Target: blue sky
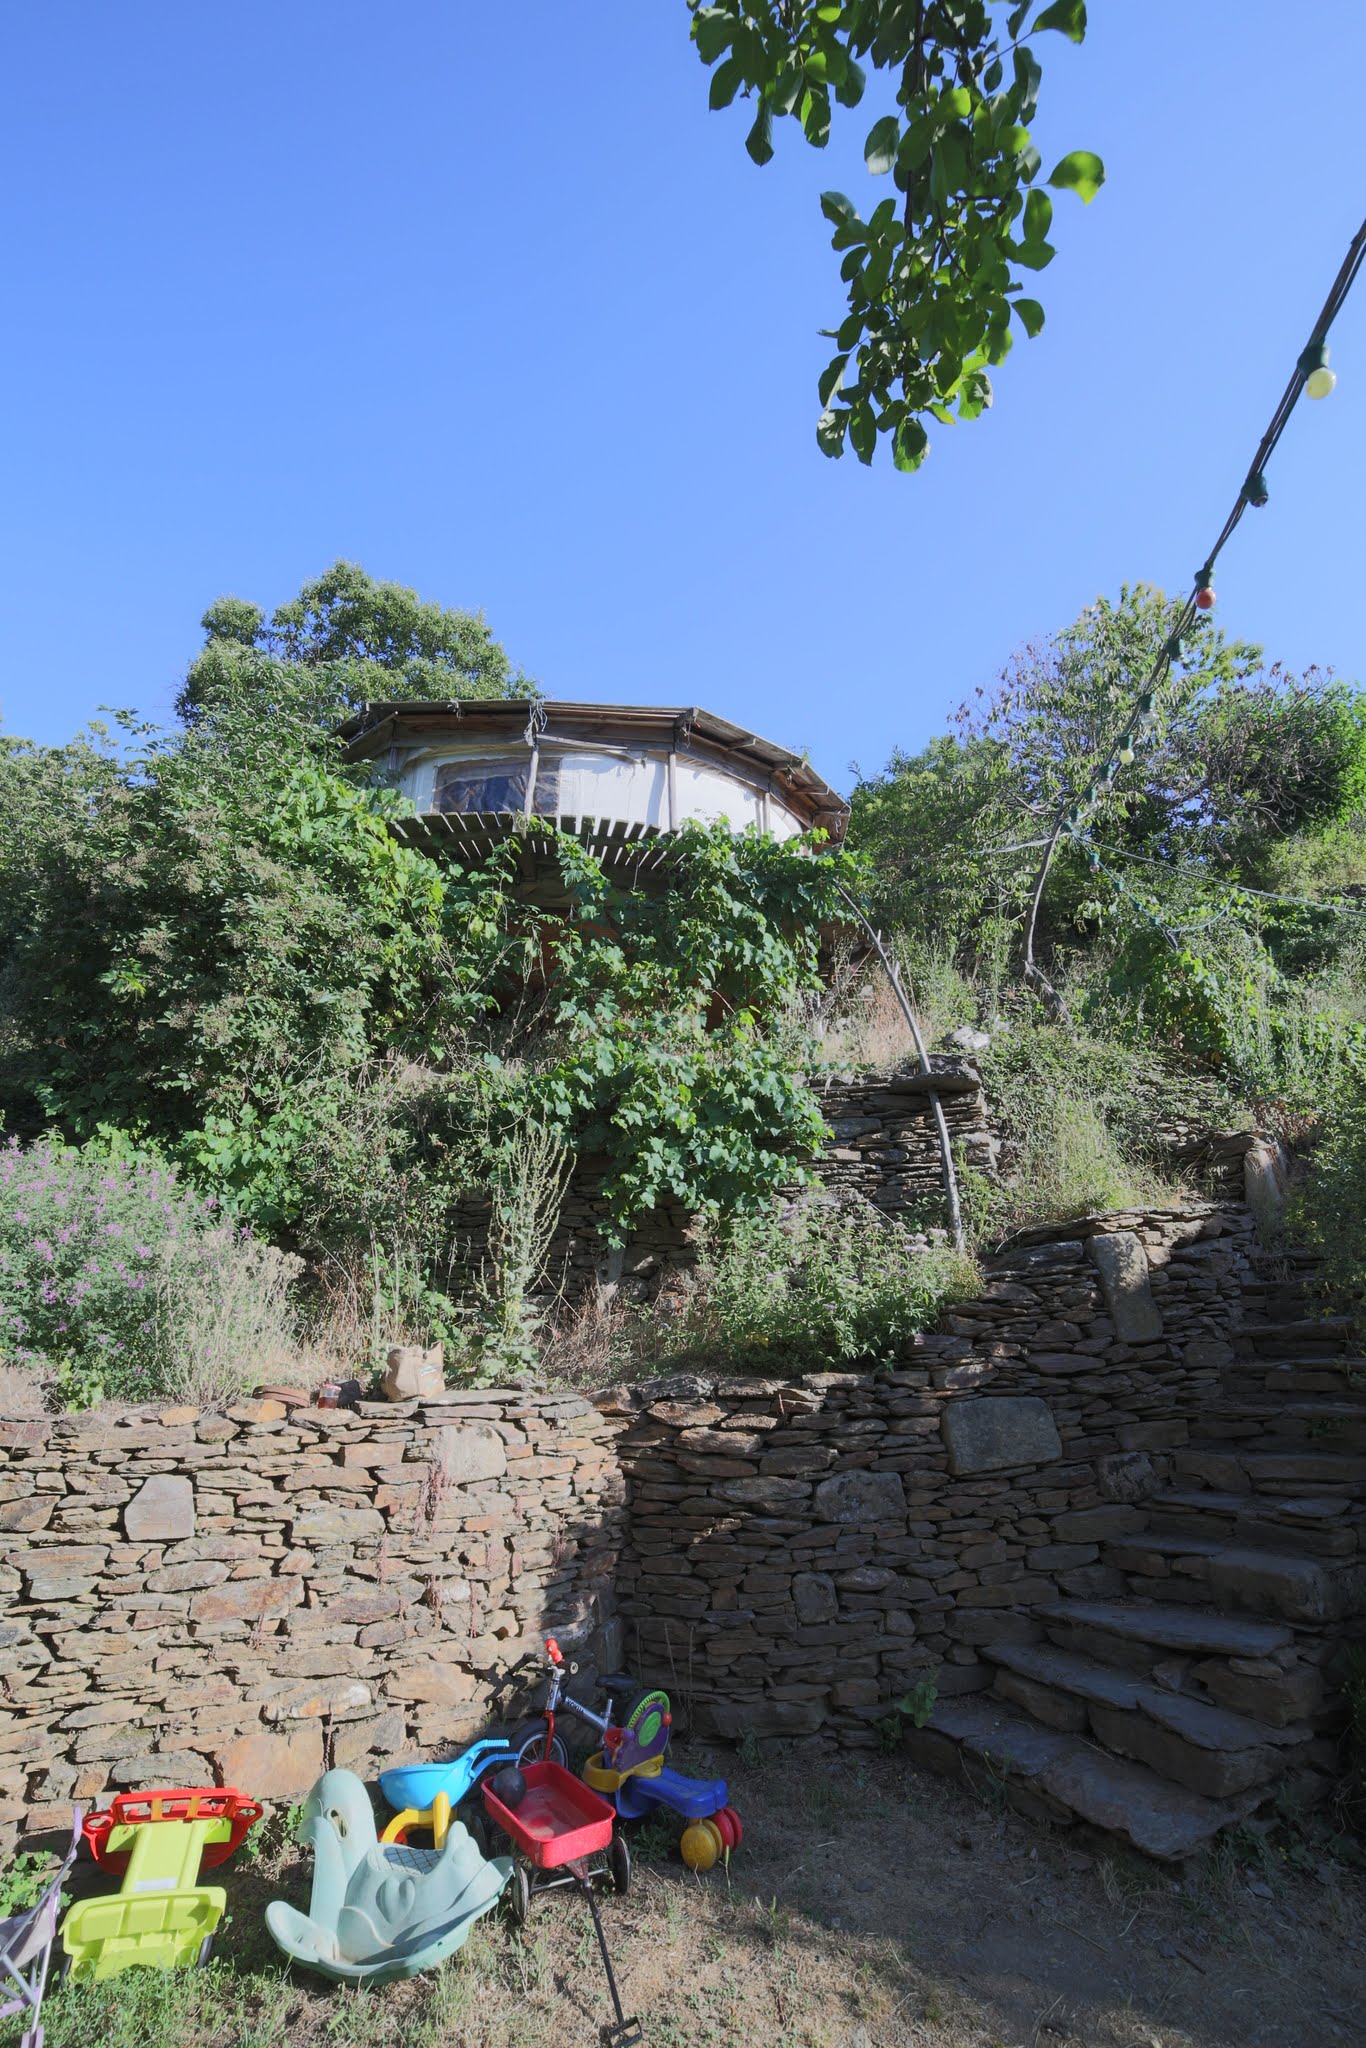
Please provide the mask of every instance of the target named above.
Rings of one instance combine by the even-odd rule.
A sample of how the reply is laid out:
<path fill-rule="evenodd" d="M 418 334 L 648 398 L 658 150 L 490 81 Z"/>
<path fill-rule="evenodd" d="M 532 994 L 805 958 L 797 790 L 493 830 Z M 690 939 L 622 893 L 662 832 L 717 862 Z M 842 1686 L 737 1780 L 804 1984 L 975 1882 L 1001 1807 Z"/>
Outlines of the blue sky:
<path fill-rule="evenodd" d="M 1358 114 L 1366 25 L 1361 0 L 1324 0 L 1304 11 L 1252 0 L 1096 0 L 1085 47 L 1049 38 L 1038 138 L 1046 163 L 1073 146 L 1100 150 L 1110 181 L 1090 209 L 1059 195 L 1042 337 L 1018 342 L 982 424 L 939 431 L 919 476 L 826 461 L 814 446 L 815 382 L 842 299 L 817 193 L 830 184 L 876 199 L 860 156 L 872 98 L 822 156 L 789 131 L 763 173 L 743 155 L 744 108 L 711 115 L 682 0 L 522 0 L 516 8 L 447 0 L 130 1 L 48 0 L 5 13 L 0 110 L 6 315 L 0 330 L 0 715 L 9 731 L 57 742 L 108 703 L 166 719 L 207 602 L 227 590 L 273 606 L 340 554 L 447 603 L 482 607 L 511 654 L 553 696 L 704 704 L 810 753 L 834 782 L 924 738 L 1019 645 L 1130 578 L 1184 590 L 1218 527 L 1366 203 Z M 1287 661 L 1366 675 L 1361 496 L 1366 434 L 1366 282 L 1334 330 L 1335 395 L 1298 408 L 1270 473 L 1271 504 L 1243 521 L 1218 577 L 1220 622 Z"/>

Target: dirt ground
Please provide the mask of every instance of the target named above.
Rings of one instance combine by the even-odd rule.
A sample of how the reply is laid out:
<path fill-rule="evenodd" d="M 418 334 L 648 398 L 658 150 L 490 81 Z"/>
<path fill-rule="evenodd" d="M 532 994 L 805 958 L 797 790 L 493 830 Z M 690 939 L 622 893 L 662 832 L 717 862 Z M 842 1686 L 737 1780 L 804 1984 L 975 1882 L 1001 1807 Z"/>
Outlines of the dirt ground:
<path fill-rule="evenodd" d="M 895 1757 L 853 1762 L 799 1752 L 750 1764 L 694 1747 L 674 1762 L 701 1775 L 727 1774 L 747 1835 L 729 1867 L 697 1878 L 677 1861 L 675 1825 L 636 1833 L 636 1874 L 627 1897 L 604 1897 L 602 1912 L 628 2012 L 638 2013 L 652 2048 L 704 2048 L 743 2041 L 825 2048 L 1305 2048 L 1366 2039 L 1366 1882 L 1309 1834 L 1275 1848 L 1246 1833 L 1195 1870 L 1172 1872 L 1037 1828 Z M 281 1894 L 306 1904 L 308 1871 L 291 1849 L 226 1868 L 231 1915 L 209 1969 L 170 1977 L 134 1972 L 106 1986 L 57 1988 L 46 2009 L 48 2048 L 301 2048 L 437 2048 L 590 2048 L 610 2010 L 584 1905 L 563 1893 L 535 1902 L 524 1933 L 494 1916 L 440 1973 L 370 1992 L 343 1991 L 284 1968 L 261 1924 L 264 1902 Z"/>

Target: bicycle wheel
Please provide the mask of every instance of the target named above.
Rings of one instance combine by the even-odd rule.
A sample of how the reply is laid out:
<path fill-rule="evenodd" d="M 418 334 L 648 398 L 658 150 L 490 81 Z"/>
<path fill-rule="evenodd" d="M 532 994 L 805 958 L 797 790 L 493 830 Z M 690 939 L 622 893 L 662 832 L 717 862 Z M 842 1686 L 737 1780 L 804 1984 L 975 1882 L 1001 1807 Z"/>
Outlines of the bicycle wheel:
<path fill-rule="evenodd" d="M 543 1718 L 520 1725 L 508 1735 L 508 1746 L 514 1751 L 519 1766 L 547 1758 L 546 1742 L 547 1722 Z M 557 1732 L 550 1742 L 548 1760 L 568 1768 L 568 1750 L 563 1740 Z"/>

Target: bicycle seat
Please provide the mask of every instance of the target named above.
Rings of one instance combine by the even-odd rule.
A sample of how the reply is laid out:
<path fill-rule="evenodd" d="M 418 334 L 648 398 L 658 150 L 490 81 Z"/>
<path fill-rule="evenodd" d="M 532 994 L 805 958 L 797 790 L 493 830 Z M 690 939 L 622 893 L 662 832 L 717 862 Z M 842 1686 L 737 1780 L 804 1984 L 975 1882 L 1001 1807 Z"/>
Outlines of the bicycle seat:
<path fill-rule="evenodd" d="M 614 1674 L 601 1677 L 598 1682 L 599 1688 L 611 1701 L 620 1701 L 640 1691 L 639 1681 L 629 1676 L 621 1674 Z"/>

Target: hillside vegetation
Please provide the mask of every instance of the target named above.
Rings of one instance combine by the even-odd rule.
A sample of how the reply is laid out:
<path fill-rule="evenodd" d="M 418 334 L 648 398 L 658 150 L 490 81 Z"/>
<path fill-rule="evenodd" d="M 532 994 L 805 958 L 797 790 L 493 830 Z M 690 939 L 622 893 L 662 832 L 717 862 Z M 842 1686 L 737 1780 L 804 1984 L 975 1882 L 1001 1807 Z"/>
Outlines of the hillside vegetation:
<path fill-rule="evenodd" d="M 576 840 L 538 826 L 558 873 L 554 897 L 527 900 L 518 835 L 476 865 L 428 858 L 389 830 L 399 800 L 341 754 L 335 723 L 366 700 L 527 693 L 481 617 L 439 608 L 341 563 L 271 617 L 238 598 L 212 606 L 169 733 L 125 715 L 58 749 L 0 736 L 0 1356 L 67 1402 L 170 1393 L 209 1399 L 266 1376 L 312 1378 L 374 1365 L 395 1340 L 443 1341 L 454 1372 L 475 1379 L 709 1355 L 796 1363 L 888 1356 L 974 1278 L 929 1212 L 904 1231 L 874 1212 L 777 1207 L 824 1141 L 816 1081 L 829 1061 L 907 1055 L 901 1024 L 878 1035 L 867 972 L 830 976 L 829 944 L 860 897 L 891 935 L 929 1036 L 981 1026 L 987 1084 L 1009 1141 L 1004 1185 L 964 1181 L 969 1219 L 984 1242 L 1018 1222 L 1167 1195 L 1158 1124 L 1255 1116 L 1317 1143 L 1299 1217 L 1341 1297 L 1360 1291 L 1366 1173 L 1366 699 L 1329 675 L 1289 676 L 1204 622 L 1135 755 L 1063 843 L 1045 889 L 1037 949 L 1062 1000 L 1046 1007 L 1019 982 L 1021 920 L 1052 818 L 1100 775 L 1115 730 L 1170 623 L 1160 594 L 1137 588 L 1020 655 L 925 748 L 857 784 L 849 850 L 807 849 L 717 827 L 679 835 L 661 892 L 624 892 Z M 548 1253 L 569 1175 L 583 1159 L 601 1176 L 609 1243 L 665 1199 L 703 1219 L 699 1280 L 672 1318 L 547 1312 Z M 474 1194 L 492 1215 L 484 1268 L 471 1279 L 456 1234 L 457 1209 Z"/>

